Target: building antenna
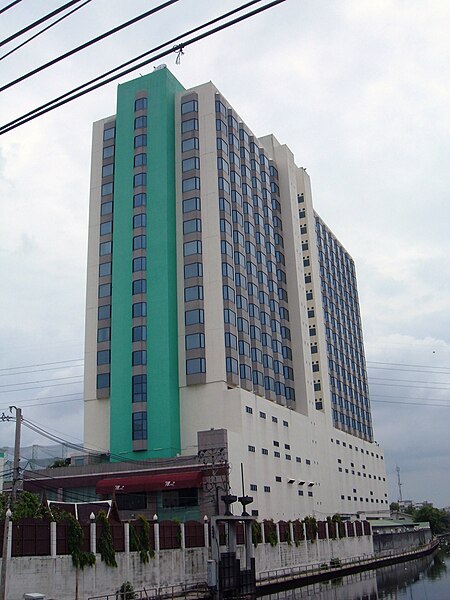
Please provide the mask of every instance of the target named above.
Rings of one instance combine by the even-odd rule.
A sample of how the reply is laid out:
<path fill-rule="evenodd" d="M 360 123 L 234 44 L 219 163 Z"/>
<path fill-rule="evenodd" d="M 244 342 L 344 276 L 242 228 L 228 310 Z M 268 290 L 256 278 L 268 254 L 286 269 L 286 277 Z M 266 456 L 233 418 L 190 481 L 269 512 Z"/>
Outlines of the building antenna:
<path fill-rule="evenodd" d="M 399 494 L 399 503 L 401 503 L 403 501 L 402 496 L 402 491 L 401 489 L 402 485 L 400 477 L 400 467 L 398 466 L 396 466 L 397 478 Z"/>

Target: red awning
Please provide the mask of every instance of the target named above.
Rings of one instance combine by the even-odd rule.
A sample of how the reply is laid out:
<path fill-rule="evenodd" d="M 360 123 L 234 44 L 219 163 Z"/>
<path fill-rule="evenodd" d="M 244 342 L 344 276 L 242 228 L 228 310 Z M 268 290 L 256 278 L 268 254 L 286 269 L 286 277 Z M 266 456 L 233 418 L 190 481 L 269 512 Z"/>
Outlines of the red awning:
<path fill-rule="evenodd" d="M 127 493 L 136 492 L 155 491 L 194 488 L 201 488 L 202 476 L 202 471 L 187 471 L 175 473 L 165 473 L 107 478 L 99 480 L 96 485 L 96 490 L 97 494 Z"/>

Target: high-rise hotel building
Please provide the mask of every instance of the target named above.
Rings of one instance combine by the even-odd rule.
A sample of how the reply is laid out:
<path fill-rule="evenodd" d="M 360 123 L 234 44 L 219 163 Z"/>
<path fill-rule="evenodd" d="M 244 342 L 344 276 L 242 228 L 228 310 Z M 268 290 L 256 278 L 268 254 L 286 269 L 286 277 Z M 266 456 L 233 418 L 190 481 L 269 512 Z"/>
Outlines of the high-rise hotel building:
<path fill-rule="evenodd" d="M 355 272 L 353 259 L 313 209 L 309 179 L 304 169 L 296 166 L 292 152 L 270 135 L 258 139 L 211 82 L 186 90 L 165 67 L 118 87 L 117 114 L 94 123 L 90 205 L 85 363 L 85 445 L 108 450 L 113 458 L 144 460 L 196 453 L 198 430 L 225 429 L 232 490 L 241 494 L 241 463 L 245 474 L 244 492 L 254 497 L 253 510 L 264 516 L 288 518 L 301 514 L 374 513 L 389 509 L 383 453 L 373 436 Z"/>

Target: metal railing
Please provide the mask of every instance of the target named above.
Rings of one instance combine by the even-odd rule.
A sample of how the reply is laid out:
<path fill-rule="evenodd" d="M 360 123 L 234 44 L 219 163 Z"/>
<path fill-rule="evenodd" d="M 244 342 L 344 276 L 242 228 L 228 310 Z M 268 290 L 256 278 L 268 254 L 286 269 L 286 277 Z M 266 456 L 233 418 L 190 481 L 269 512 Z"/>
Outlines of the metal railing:
<path fill-rule="evenodd" d="M 156 588 L 145 588 L 141 590 L 133 590 L 134 598 L 138 600 L 170 600 L 174 599 L 181 600 L 202 600 L 210 597 L 210 593 L 206 582 L 195 584 L 179 584 L 168 586 L 164 586 Z M 104 595 L 89 597 L 88 600 L 127 600 L 132 594 L 128 591 L 129 597 L 126 592 L 117 591 L 116 593 Z"/>
<path fill-rule="evenodd" d="M 376 555 L 365 555 L 343 559 L 333 559 L 305 565 L 298 565 L 270 570 L 260 572 L 257 576 L 257 584 L 266 584 L 275 583 L 295 578 L 306 577 L 323 573 L 332 573 L 348 567 L 367 565 L 374 562 L 391 558 L 405 557 L 413 555 L 422 550 L 431 549 L 435 542 L 428 543 L 407 551 L 399 552 L 392 550 Z"/>

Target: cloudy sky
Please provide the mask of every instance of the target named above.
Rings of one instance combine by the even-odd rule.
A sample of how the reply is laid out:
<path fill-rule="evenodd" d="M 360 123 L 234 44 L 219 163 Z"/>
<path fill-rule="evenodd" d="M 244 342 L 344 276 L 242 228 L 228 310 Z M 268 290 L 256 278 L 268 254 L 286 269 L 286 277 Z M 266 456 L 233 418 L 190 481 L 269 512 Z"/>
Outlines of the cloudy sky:
<path fill-rule="evenodd" d="M 187 49 L 178 66 L 173 55 L 164 60 L 186 88 L 212 79 L 257 135 L 272 133 L 293 150 L 298 164 L 306 167 L 311 177 L 316 209 L 356 260 L 371 389 L 375 436 L 385 450 L 392 502 L 398 498 L 396 464 L 401 468 L 403 498 L 432 501 L 439 506 L 450 506 L 450 301 L 450 202 L 450 2 L 444 0 L 289 0 L 284 4 Z M 91 122 L 115 112 L 115 83 L 0 137 L 0 410 L 13 403 L 23 406 L 25 417 L 66 439 L 82 440 L 82 406 L 81 395 Z M 242 3 L 234 0 L 180 0 L 176 5 L 22 83 L 0 93 L 0 125 L 54 97 L 192 27 Z M 27 36 L 0 47 L 0 86 L 75 46 L 157 5 L 158 1 L 93 0 L 75 14 L 8 57 L 1 58 Z M 2 39 L 64 3 L 60 0 L 24 0 L 0 16 Z M 13 444 L 13 425 L 0 422 L 0 446 Z M 24 428 L 24 444 L 51 442 Z M 142 75 L 153 69 L 151 65 L 140 70 Z"/>

